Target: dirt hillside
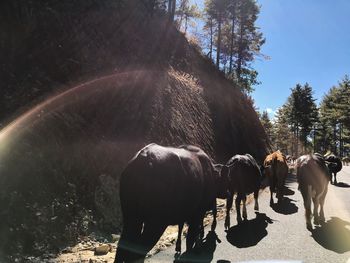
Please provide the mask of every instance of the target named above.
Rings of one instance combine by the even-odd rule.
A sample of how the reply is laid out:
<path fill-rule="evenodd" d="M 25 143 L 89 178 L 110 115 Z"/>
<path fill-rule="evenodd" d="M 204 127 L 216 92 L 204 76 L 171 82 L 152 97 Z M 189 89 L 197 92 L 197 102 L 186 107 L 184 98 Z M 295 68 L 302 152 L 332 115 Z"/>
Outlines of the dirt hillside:
<path fill-rule="evenodd" d="M 119 176 L 128 161 L 138 149 L 151 142 L 173 146 L 188 143 L 200 146 L 218 162 L 226 162 L 233 154 L 249 152 L 261 162 L 266 152 L 266 136 L 250 101 L 222 76 L 209 61 L 187 42 L 186 38 L 171 25 L 162 14 L 147 15 L 139 1 L 129 1 L 124 6 L 98 5 L 94 2 L 79 12 L 66 13 L 64 7 L 56 3 L 29 19 L 24 15 L 23 22 L 8 22 L 2 33 L 1 45 L 8 50 L 1 53 L 2 62 L 0 78 L 6 90 L 2 99 L 3 128 L 0 134 L 0 226 L 0 261 L 11 260 L 22 255 L 38 255 L 45 251 L 57 252 L 70 244 L 74 244 L 78 237 L 96 232 L 119 233 L 122 226 L 118 195 Z"/>

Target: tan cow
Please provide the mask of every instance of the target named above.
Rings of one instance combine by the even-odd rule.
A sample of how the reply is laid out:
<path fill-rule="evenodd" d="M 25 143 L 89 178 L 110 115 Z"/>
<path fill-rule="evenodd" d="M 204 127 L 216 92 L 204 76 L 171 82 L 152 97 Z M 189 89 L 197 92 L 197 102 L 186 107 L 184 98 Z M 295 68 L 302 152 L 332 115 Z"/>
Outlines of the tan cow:
<path fill-rule="evenodd" d="M 279 203 L 283 198 L 283 192 L 286 176 L 287 178 L 288 170 L 288 166 L 284 155 L 278 150 L 279 151 L 274 152 L 266 157 L 264 163 L 264 167 L 265 175 L 268 179 L 269 182 L 271 195 L 270 200 L 271 207 L 274 203 L 273 197 L 273 193 L 276 192 L 276 196 Z"/>

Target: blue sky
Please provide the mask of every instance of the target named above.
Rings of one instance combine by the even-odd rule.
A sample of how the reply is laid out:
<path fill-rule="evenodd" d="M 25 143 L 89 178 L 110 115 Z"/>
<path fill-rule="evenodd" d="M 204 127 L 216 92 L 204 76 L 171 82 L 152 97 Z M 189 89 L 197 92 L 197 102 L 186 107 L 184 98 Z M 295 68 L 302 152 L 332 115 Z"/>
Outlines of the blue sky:
<path fill-rule="evenodd" d="M 261 110 L 269 109 L 273 112 L 285 102 L 290 93 L 290 89 L 298 83 L 308 82 L 314 89 L 314 96 L 319 101 L 326 92 L 340 81 L 345 74 L 350 74 L 350 0 L 257 0 L 262 8 L 257 23 L 266 38 L 266 42 L 262 49 L 262 53 L 269 56 L 271 60 L 256 60 L 254 67 L 259 73 L 259 80 L 263 83 L 258 86 L 253 94 L 257 107 Z M 203 5 L 204 0 L 195 0 L 199 6 Z"/>

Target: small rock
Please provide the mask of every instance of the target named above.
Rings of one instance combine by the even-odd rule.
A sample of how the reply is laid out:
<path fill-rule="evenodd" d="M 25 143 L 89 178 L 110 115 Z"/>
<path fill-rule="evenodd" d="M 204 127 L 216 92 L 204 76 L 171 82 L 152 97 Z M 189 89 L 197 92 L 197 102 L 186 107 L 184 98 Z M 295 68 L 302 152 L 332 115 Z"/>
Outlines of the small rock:
<path fill-rule="evenodd" d="M 111 247 L 107 244 L 102 244 L 104 245 L 101 245 L 95 248 L 95 253 L 93 254 L 98 255 L 105 255 L 109 252 L 111 251 Z"/>

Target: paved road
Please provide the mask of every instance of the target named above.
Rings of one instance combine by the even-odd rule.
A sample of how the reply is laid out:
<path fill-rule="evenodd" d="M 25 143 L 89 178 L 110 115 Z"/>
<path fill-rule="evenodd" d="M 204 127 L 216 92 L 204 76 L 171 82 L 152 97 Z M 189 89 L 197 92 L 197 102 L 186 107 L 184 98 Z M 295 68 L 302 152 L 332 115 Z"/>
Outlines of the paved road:
<path fill-rule="evenodd" d="M 350 262 L 350 167 L 346 166 L 338 175 L 338 182 L 343 182 L 341 186 L 329 185 L 329 190 L 326 200 L 325 208 L 326 224 L 321 227 L 316 227 L 312 233 L 306 230 L 304 215 L 304 209 L 301 195 L 297 188 L 294 176 L 289 178 L 287 184 L 288 188 L 286 200 L 281 207 L 270 208 L 269 203 L 269 194 L 267 190 L 262 193 L 259 199 L 260 207 L 259 214 L 255 214 L 252 204 L 248 206 L 248 221 L 237 226 L 234 211 L 231 216 L 231 227 L 227 233 L 224 229 L 223 221 L 219 221 L 216 231 L 221 243 L 216 240 L 216 235 L 206 229 L 207 238 L 199 250 L 190 254 L 183 253 L 179 259 L 185 262 L 216 262 L 220 263 L 275 260 L 279 261 L 314 262 Z M 170 248 L 150 258 L 147 262 L 174 262 L 175 247 Z M 182 242 L 184 251 L 185 242 Z"/>

